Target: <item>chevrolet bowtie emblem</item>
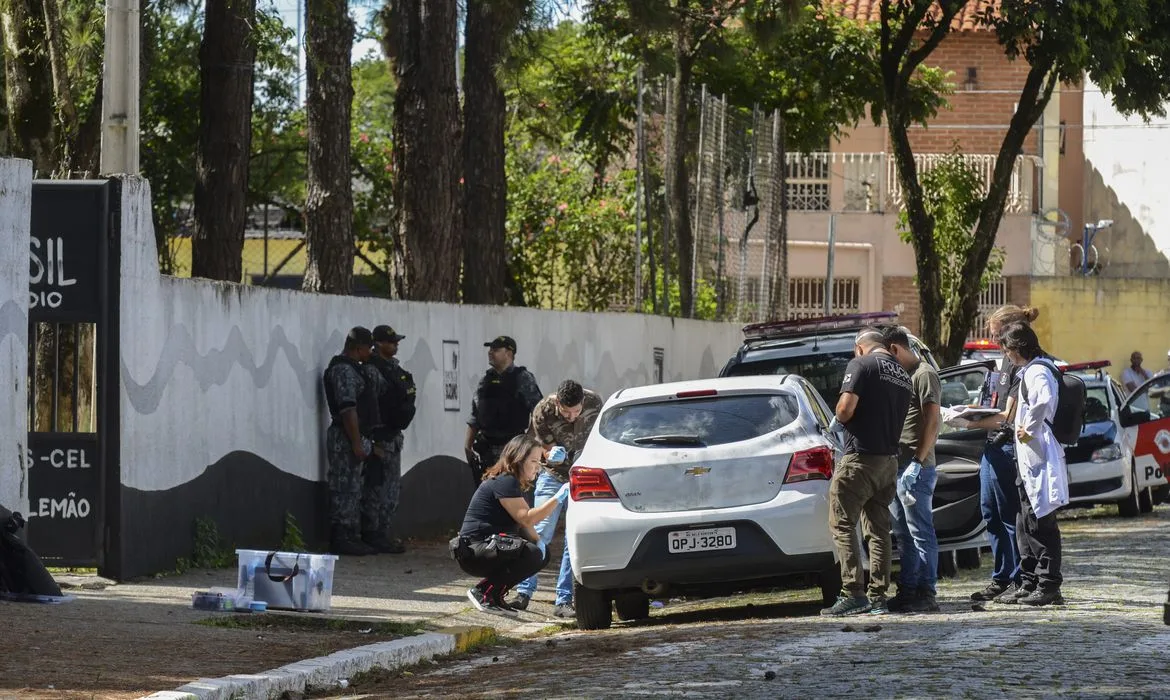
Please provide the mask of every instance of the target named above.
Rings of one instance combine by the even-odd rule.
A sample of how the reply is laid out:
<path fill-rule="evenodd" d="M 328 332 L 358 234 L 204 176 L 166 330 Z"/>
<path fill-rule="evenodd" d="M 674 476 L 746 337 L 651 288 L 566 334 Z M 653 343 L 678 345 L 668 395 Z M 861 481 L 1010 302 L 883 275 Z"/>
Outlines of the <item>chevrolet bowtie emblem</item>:
<path fill-rule="evenodd" d="M 704 475 L 710 472 L 712 470 L 709 468 L 700 466 L 696 466 L 686 470 L 684 473 L 685 475 L 696 476 Z"/>

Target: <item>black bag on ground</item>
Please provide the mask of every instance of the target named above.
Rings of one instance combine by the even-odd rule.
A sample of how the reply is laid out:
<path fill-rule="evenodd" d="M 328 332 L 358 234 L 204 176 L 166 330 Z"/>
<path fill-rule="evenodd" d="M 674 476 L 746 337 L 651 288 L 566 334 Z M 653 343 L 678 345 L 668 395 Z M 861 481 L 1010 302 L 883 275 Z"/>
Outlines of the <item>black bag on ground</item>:
<path fill-rule="evenodd" d="M 1086 396 L 1086 388 L 1083 380 L 1078 375 L 1060 371 L 1050 360 L 1041 359 L 1033 361 L 1046 368 L 1053 376 L 1058 387 L 1057 408 L 1053 418 L 1049 423 L 1058 442 L 1065 445 L 1077 444 L 1084 426 L 1084 412 Z M 1027 393 L 1021 375 L 1021 389 Z"/>
<path fill-rule="evenodd" d="M 24 527 L 25 521 L 19 513 L 13 513 L 0 506 L 0 592 L 18 595 L 38 595 L 60 597 L 62 593 L 60 587 L 46 569 L 38 557 L 16 534 Z"/>

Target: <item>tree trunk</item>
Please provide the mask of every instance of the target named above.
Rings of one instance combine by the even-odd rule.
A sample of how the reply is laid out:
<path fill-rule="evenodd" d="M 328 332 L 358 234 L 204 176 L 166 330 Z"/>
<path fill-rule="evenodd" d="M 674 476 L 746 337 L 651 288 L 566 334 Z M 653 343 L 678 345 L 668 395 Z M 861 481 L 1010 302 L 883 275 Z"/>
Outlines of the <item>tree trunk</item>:
<path fill-rule="evenodd" d="M 354 22 L 350 19 L 346 0 L 308 0 L 306 36 L 307 83 L 308 169 L 305 216 L 306 223 L 307 261 L 303 287 L 307 291 L 347 294 L 351 292 L 354 249 L 352 221 L 353 209 L 350 158 L 352 88 L 351 57 L 354 35 Z"/>
<path fill-rule="evenodd" d="M 773 261 L 768 265 L 773 277 L 772 282 L 771 307 L 768 311 L 768 320 L 787 320 L 789 307 L 788 232 L 788 213 L 786 133 L 782 113 L 777 109 L 774 113 L 774 142 L 775 174 L 772 195 L 772 216 L 777 218 L 776 233 L 770 252 Z"/>
<path fill-rule="evenodd" d="M 507 264 L 505 259 L 507 194 L 504 135 L 506 114 L 506 100 L 496 76 L 510 36 L 516 29 L 523 10 L 524 0 L 468 0 L 465 26 L 463 160 L 464 185 L 462 210 L 467 213 L 464 230 L 462 291 L 464 303 L 499 305 L 509 301 Z"/>
<path fill-rule="evenodd" d="M 1017 108 L 1001 143 L 992 177 L 983 201 L 979 220 L 973 234 L 974 240 L 960 273 L 958 294 L 946 300 L 942 316 L 941 343 L 938 347 L 940 358 L 948 364 L 958 364 L 965 340 L 978 313 L 978 302 L 982 286 L 983 273 L 994 247 L 1010 187 L 1010 183 L 1016 161 L 1032 128 L 1041 116 L 1051 97 L 1056 82 L 1047 65 L 1031 67 L 1021 92 Z"/>
<path fill-rule="evenodd" d="M 404 290 L 408 299 L 456 302 L 459 298 L 459 276 L 462 257 L 460 114 L 456 80 L 456 36 L 458 0 L 391 0 L 384 21 L 386 32 L 384 49 L 392 62 L 398 82 L 393 119 L 395 229 L 406 245 Z"/>
<path fill-rule="evenodd" d="M 689 46 L 688 31 L 685 25 L 676 33 L 674 51 L 675 70 L 668 93 L 669 104 L 667 110 L 668 115 L 666 140 L 669 145 L 665 158 L 666 202 L 670 234 L 676 237 L 678 254 L 678 278 L 681 314 L 685 317 L 694 317 L 693 283 L 693 237 L 690 218 L 689 180 L 686 163 L 690 87 L 694 58 Z M 663 259 L 664 281 L 669 267 L 669 260 Z"/>
<path fill-rule="evenodd" d="M 206 0 L 203 36 L 199 54 L 201 81 L 199 143 L 196 159 L 196 179 L 194 195 L 194 231 L 192 241 L 192 276 L 234 282 L 242 281 L 242 255 L 246 214 L 246 197 L 250 156 L 253 77 L 256 49 L 251 30 L 255 22 L 255 0 Z"/>
<path fill-rule="evenodd" d="M 5 94 L 10 152 L 15 156 L 32 160 L 35 176 L 46 177 L 56 171 L 55 153 L 57 140 L 52 88 L 52 71 L 41 41 L 45 35 L 40 0 L 0 0 L 0 32 L 4 36 Z"/>

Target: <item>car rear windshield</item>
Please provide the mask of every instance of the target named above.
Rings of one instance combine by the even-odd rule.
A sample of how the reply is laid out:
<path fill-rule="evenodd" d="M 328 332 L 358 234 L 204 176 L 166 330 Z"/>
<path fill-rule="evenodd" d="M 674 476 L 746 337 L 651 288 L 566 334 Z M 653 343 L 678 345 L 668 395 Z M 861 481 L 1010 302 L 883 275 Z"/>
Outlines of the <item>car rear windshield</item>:
<path fill-rule="evenodd" d="M 600 419 L 599 430 L 602 436 L 614 442 L 644 447 L 708 446 L 743 441 L 762 436 L 786 426 L 797 418 L 799 410 L 795 397 L 787 394 L 759 394 L 755 395 L 736 395 L 624 405 L 608 410 Z"/>
<path fill-rule="evenodd" d="M 852 350 L 847 352 L 827 353 L 790 357 L 737 364 L 728 371 L 727 376 L 743 376 L 773 374 L 796 374 L 806 379 L 821 395 L 830 407 L 835 406 L 838 398 L 846 367 L 853 356 Z"/>

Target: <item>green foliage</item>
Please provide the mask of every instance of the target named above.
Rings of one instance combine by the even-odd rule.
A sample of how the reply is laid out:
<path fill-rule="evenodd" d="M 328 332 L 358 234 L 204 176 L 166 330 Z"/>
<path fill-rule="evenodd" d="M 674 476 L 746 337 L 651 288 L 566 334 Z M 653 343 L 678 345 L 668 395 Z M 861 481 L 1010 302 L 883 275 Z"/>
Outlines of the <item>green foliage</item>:
<path fill-rule="evenodd" d="M 200 517 L 195 519 L 194 526 L 194 539 L 191 559 L 180 558 L 177 562 L 176 569 L 179 573 L 191 568 L 206 568 L 213 569 L 230 567 L 235 565 L 237 559 L 234 551 L 223 543 L 219 535 L 215 521 L 207 517 Z"/>
<path fill-rule="evenodd" d="M 306 552 L 307 548 L 302 531 L 295 517 L 290 511 L 286 511 L 282 540 L 280 546 L 280 551 L 293 552 Z"/>
<path fill-rule="evenodd" d="M 625 304 L 633 297 L 634 186 L 633 171 L 624 171 L 616 178 L 594 183 L 593 172 L 582 156 L 551 154 L 515 141 L 507 157 L 509 189 L 507 227 L 510 269 L 518 281 L 528 305 L 546 308 L 598 311 Z"/>
<path fill-rule="evenodd" d="M 694 314 L 693 318 L 701 320 L 718 320 L 718 290 L 705 279 L 699 278 L 696 283 L 696 291 L 694 301 Z M 659 313 L 674 317 L 682 317 L 682 312 L 679 282 L 676 276 L 671 278 L 668 293 L 667 308 Z M 642 308 L 642 313 L 654 313 L 656 299 L 661 303 L 663 291 L 663 275 L 660 268 L 655 275 L 654 284 L 654 291 L 655 297 L 643 299 Z"/>
<path fill-rule="evenodd" d="M 940 291 L 944 299 L 957 297 L 960 293 L 963 265 L 968 258 L 975 243 L 974 230 L 978 222 L 985 195 L 984 181 L 979 172 L 964 158 L 957 144 L 953 151 L 920 175 L 926 211 L 934 222 L 933 236 L 940 279 Z M 998 279 L 1002 270 L 1005 254 L 1003 248 L 994 248 L 982 275 L 980 288 L 985 290 L 992 280 Z M 907 213 L 903 210 L 899 215 L 899 236 L 904 243 L 913 243 L 913 238 Z"/>

